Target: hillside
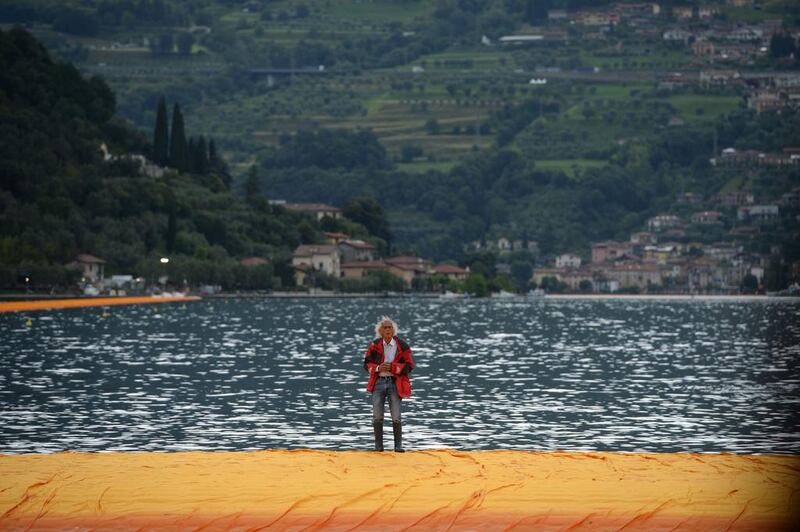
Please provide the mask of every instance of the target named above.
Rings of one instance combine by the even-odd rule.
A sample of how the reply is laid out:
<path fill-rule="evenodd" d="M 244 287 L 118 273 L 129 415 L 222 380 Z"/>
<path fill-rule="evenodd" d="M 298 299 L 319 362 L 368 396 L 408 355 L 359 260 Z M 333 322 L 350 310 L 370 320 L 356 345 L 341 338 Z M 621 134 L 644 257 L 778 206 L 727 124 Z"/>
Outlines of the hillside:
<path fill-rule="evenodd" d="M 227 288 L 267 288 L 294 283 L 286 260 L 296 245 L 322 238 L 318 226 L 305 218 L 271 206 L 257 195 L 246 201 L 228 190 L 219 175 L 179 173 L 171 169 L 158 178 L 144 175 L 135 154 L 149 151 L 149 144 L 142 134 L 114 116 L 115 98 L 108 86 L 98 78 L 84 79 L 72 65 L 52 61 L 44 48 L 23 29 L 0 32 L 0 123 L 0 284 L 7 289 L 17 284 L 16 274 L 23 272 L 33 278 L 34 286 L 68 285 L 75 278 L 63 266 L 84 252 L 107 260 L 106 273 L 132 273 L 152 280 L 165 273 L 178 282 L 219 284 Z M 239 265 L 238 258 L 256 256 L 272 260 L 272 265 L 248 270 Z M 173 259 L 165 268 L 159 261 L 164 255 Z M 104 156 L 100 145 L 106 144 L 110 153 Z"/>
<path fill-rule="evenodd" d="M 151 132 L 159 97 L 182 104 L 190 130 L 216 139 L 240 187 L 250 166 L 257 164 L 267 198 L 343 204 L 354 196 L 376 197 L 388 212 L 397 249 L 469 263 L 468 245 L 502 238 L 538 242 L 539 254 L 522 258 L 531 265 L 548 263 L 557 253 L 572 252 L 588 258 L 592 242 L 626 238 L 658 213 L 686 211 L 677 199 L 690 192 L 703 200 L 696 208 L 717 209 L 716 195 L 735 190 L 754 192 L 759 202 L 772 203 L 798 184 L 795 169 L 749 169 L 745 174 L 709 164 L 727 148 L 776 152 L 798 145 L 795 110 L 759 113 L 754 96 L 799 68 L 793 35 L 800 21 L 800 10 L 794 3 L 776 0 L 739 8 L 722 2 L 701 2 L 692 9 L 677 1 L 660 3 L 552 1 L 534 2 L 393 0 L 309 2 L 295 1 L 182 3 L 156 0 L 136 8 L 120 3 L 59 3 L 65 10 L 54 10 L 52 1 L 40 0 L 32 8 L 6 11 L 6 22 L 23 21 L 59 56 L 70 59 L 84 72 L 101 75 L 116 90 L 120 113 L 144 131 Z M 305 150 L 328 130 L 348 152 L 369 144 L 372 156 L 340 165 L 323 157 L 310 164 Z M 761 237 L 778 245 L 796 230 L 791 225 Z M 721 235 L 691 230 L 691 236 L 710 242 Z M 736 212 L 727 210 L 725 229 L 734 229 Z M 86 23 L 86 16 L 97 13 L 99 24 Z"/>

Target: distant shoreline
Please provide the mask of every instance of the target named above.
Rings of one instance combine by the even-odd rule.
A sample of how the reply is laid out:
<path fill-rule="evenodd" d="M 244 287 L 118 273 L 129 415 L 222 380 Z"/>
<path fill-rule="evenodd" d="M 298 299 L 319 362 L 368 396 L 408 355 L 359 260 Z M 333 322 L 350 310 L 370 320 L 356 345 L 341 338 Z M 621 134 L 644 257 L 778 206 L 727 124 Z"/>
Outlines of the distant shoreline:
<path fill-rule="evenodd" d="M 56 298 L 30 300 L 0 301 L 0 314 L 5 313 L 28 311 L 51 310 L 74 308 L 139 304 L 148 304 L 193 301 L 201 299 L 195 296 L 147 296 L 135 297 L 118 296 L 114 297 Z"/>
<path fill-rule="evenodd" d="M 269 293 L 243 292 L 241 293 L 220 293 L 208 295 L 166 296 L 86 296 L 39 294 L 0 294 L 0 313 L 27 310 L 37 310 L 134 304 L 162 303 L 178 301 L 194 301 L 204 299 L 392 299 L 420 299 L 454 301 L 477 300 L 512 301 L 574 300 L 634 300 L 653 301 L 658 300 L 681 301 L 800 301 L 800 297 L 794 296 L 698 294 L 595 294 L 561 293 L 535 297 L 523 295 L 484 297 L 444 297 L 437 293 L 393 293 L 273 292 Z"/>

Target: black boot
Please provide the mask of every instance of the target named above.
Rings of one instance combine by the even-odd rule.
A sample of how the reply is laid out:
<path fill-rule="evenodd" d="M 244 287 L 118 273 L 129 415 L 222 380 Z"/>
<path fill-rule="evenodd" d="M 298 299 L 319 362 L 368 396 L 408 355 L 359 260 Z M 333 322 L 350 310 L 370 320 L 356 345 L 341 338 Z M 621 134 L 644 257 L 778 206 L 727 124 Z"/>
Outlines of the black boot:
<path fill-rule="evenodd" d="M 405 452 L 402 447 L 402 427 L 401 422 L 397 421 L 393 421 L 392 426 L 393 426 L 394 444 L 394 452 Z"/>
<path fill-rule="evenodd" d="M 383 422 L 373 421 L 374 436 L 375 442 L 375 451 L 384 451 L 383 440 Z"/>

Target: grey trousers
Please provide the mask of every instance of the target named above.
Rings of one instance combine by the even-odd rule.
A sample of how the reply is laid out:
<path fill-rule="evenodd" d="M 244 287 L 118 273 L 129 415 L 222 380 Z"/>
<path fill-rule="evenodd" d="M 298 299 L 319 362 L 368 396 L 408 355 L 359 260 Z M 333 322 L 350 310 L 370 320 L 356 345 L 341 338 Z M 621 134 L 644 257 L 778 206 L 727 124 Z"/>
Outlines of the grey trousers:
<path fill-rule="evenodd" d="M 377 422 L 382 423 L 384 418 L 384 407 L 387 397 L 389 402 L 390 414 L 393 422 L 401 422 L 401 411 L 400 406 L 401 400 L 398 394 L 395 383 L 393 379 L 378 378 L 372 393 L 373 417 L 373 422 Z"/>

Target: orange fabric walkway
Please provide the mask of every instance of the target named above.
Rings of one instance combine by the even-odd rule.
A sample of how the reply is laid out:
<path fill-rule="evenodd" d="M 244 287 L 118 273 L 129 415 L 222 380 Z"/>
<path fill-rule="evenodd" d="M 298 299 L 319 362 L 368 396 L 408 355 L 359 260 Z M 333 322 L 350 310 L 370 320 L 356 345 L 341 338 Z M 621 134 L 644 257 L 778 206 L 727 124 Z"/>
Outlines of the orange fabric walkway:
<path fill-rule="evenodd" d="M 0 313 L 7 312 L 46 310 L 83 307 L 140 304 L 162 303 L 184 301 L 192 301 L 201 299 L 195 296 L 168 296 L 164 297 L 156 296 L 138 296 L 136 297 L 115 297 L 93 298 L 59 299 L 0 302 Z"/>
<path fill-rule="evenodd" d="M 0 529 L 54 528 L 149 529 L 248 529 L 252 528 L 350 530 L 561 530 L 798 530 L 800 456 L 711 454 L 642 454 L 587 452 L 457 451 L 445 450 L 408 452 L 404 454 L 351 451 L 278 450 L 256 452 L 96 453 L 62 453 L 47 455 L 0 455 Z"/>

